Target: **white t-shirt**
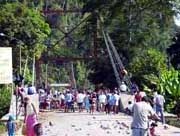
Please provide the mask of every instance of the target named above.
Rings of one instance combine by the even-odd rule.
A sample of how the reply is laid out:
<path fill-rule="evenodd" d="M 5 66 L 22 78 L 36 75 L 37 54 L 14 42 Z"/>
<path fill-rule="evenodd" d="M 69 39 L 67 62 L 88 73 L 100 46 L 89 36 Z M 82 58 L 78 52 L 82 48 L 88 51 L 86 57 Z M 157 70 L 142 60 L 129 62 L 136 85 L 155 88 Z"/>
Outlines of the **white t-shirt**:
<path fill-rule="evenodd" d="M 164 104 L 165 100 L 163 96 L 159 94 L 155 96 L 155 101 L 156 105 L 160 105 L 160 106 L 164 107 Z"/>
<path fill-rule="evenodd" d="M 132 110 L 133 114 L 133 121 L 131 125 L 131 127 L 136 129 L 138 128 L 147 129 L 149 127 L 148 124 L 149 121 L 148 118 L 149 115 L 154 115 L 155 113 L 151 106 L 149 106 L 151 105 L 143 101 L 140 102 L 136 103 L 135 103 Z"/>
<path fill-rule="evenodd" d="M 25 94 L 28 94 L 28 87 L 24 87 L 24 90 Z"/>
<path fill-rule="evenodd" d="M 65 98 L 64 94 L 61 94 L 59 97 L 60 100 L 65 100 Z"/>
<path fill-rule="evenodd" d="M 115 96 L 116 101 L 115 105 L 118 106 L 119 105 L 119 101 L 120 97 L 118 94 L 113 95 Z"/>
<path fill-rule="evenodd" d="M 55 94 L 57 97 L 58 91 L 56 89 L 54 92 L 54 96 Z"/>
<path fill-rule="evenodd" d="M 121 84 L 120 86 L 120 90 L 124 92 L 128 91 L 127 90 L 127 86 L 125 84 Z"/>
<path fill-rule="evenodd" d="M 106 101 L 106 95 L 105 94 L 101 94 L 100 96 L 99 94 L 99 102 L 101 103 L 105 103 Z"/>
<path fill-rule="evenodd" d="M 84 94 L 80 93 L 77 95 L 77 103 L 83 103 L 85 96 Z"/>
<path fill-rule="evenodd" d="M 66 102 L 72 102 L 73 98 L 73 95 L 71 93 L 67 93 L 65 99 Z"/>
<path fill-rule="evenodd" d="M 127 109 L 129 109 L 132 113 L 133 104 L 129 104 L 127 107 Z"/>

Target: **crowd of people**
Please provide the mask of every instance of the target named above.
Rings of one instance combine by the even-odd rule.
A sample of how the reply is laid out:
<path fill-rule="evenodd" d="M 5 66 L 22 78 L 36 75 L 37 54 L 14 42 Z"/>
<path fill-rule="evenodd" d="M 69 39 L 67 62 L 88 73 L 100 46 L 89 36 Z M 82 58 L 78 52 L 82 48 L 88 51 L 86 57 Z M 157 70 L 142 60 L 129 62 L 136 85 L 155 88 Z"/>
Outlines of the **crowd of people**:
<path fill-rule="evenodd" d="M 61 110 L 65 112 L 75 112 L 76 110 L 80 112 L 81 112 L 84 110 L 92 114 L 96 111 L 101 112 L 105 112 L 108 114 L 112 114 L 110 113 L 117 114 L 120 110 L 120 97 L 119 92 L 116 87 L 114 90 L 106 89 L 99 89 L 97 92 L 89 90 L 83 90 L 67 89 L 62 92 L 60 92 L 56 91 L 47 93 L 48 92 L 42 91 L 41 91 L 39 96 L 40 98 L 40 109 L 49 109 L 49 110 L 53 109 L 57 109 Z"/>
<path fill-rule="evenodd" d="M 38 91 L 31 85 L 25 88 L 20 85 L 19 84 L 15 92 L 15 93 L 21 101 L 21 105 L 24 109 L 24 121 L 26 128 L 26 136 L 40 136 L 42 133 L 42 125 L 38 121 L 38 114 L 36 108 L 27 95 L 31 95 L 37 93 L 39 94 L 39 106 L 40 110 L 59 110 L 63 112 L 81 112 L 85 111 L 88 113 L 93 114 L 95 111 L 108 114 L 117 114 L 120 112 L 124 112 L 130 115 L 132 115 L 133 119 L 131 126 L 132 130 L 132 136 L 144 136 L 148 135 L 150 129 L 150 136 L 155 136 L 155 127 L 157 126 L 156 122 L 148 123 L 150 122 L 149 118 L 161 121 L 164 125 L 165 121 L 163 111 L 165 101 L 164 97 L 156 92 L 155 91 L 153 95 L 153 99 L 149 99 L 146 95 L 146 93 L 142 91 L 136 86 L 132 86 L 131 90 L 131 94 L 134 96 L 134 100 L 128 102 L 128 106 L 124 109 L 123 109 L 119 92 L 123 92 L 127 91 L 127 86 L 123 83 L 120 89 L 116 88 L 112 89 L 107 89 L 102 88 L 98 90 L 94 91 L 90 90 L 83 90 L 71 89 L 69 88 L 62 91 L 52 90 L 46 91 L 43 89 L 39 89 Z M 7 125 L 9 134 L 9 136 L 13 136 L 14 131 L 12 131 L 15 125 L 10 125 L 12 122 L 12 115 L 9 118 L 9 125 Z"/>
<path fill-rule="evenodd" d="M 123 91 L 116 88 L 112 90 L 108 89 L 99 89 L 98 91 L 84 90 L 75 90 L 67 89 L 60 93 L 58 93 L 58 91 L 51 92 L 48 94 L 44 93 L 46 92 L 40 93 L 41 104 L 40 102 L 40 107 L 46 109 L 57 109 L 61 110 L 65 112 L 74 112 L 76 111 L 81 112 L 84 110 L 92 114 L 96 111 L 99 112 L 109 114 L 117 114 L 120 112 L 124 112 L 130 115 L 132 115 L 133 119 L 131 126 L 132 130 L 132 135 L 135 136 L 145 136 L 149 134 L 151 135 L 149 136 L 155 136 L 156 131 L 155 130 L 157 123 L 155 122 L 159 121 L 163 123 L 161 124 L 165 124 L 164 113 L 164 105 L 165 101 L 164 97 L 156 92 L 151 92 L 153 93 L 153 97 L 151 99 L 147 97 L 146 93 L 144 91 L 140 91 L 140 89 L 136 86 L 130 93 L 134 96 L 134 100 L 128 102 L 128 106 L 124 109 L 122 109 L 121 101 L 119 92 Z M 126 88 L 123 83 L 123 87 L 119 89 Z M 154 120 L 156 121 L 151 121 Z"/>

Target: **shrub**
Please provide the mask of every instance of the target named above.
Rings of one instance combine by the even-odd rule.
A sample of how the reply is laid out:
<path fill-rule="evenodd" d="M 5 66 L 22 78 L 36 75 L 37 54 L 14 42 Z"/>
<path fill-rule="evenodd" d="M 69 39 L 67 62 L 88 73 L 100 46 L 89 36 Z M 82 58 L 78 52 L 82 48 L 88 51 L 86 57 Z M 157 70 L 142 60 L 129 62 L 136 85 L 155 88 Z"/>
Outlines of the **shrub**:
<path fill-rule="evenodd" d="M 0 88 L 0 118 L 7 113 L 8 113 L 11 99 L 11 88 L 7 86 L 1 85 Z"/>
<path fill-rule="evenodd" d="M 176 106 L 178 102 L 180 97 L 180 75 L 179 71 L 177 71 L 173 69 L 172 69 L 168 71 L 164 71 L 161 75 L 160 78 L 160 85 L 159 83 L 160 90 L 159 88 L 160 92 L 160 93 L 164 95 L 166 99 L 166 110 L 169 112 L 174 112 L 175 104 Z"/>
<path fill-rule="evenodd" d="M 0 134 L 3 134 L 4 133 L 6 129 L 4 124 L 0 122 Z"/>
<path fill-rule="evenodd" d="M 165 62 L 166 56 L 161 52 L 155 49 L 149 48 L 149 49 L 142 51 L 144 50 L 139 51 L 137 55 L 137 56 L 134 57 L 132 61 L 129 65 L 130 73 L 132 73 L 134 78 L 138 85 L 142 86 L 144 88 L 145 85 L 146 87 L 147 88 L 151 88 L 152 83 L 153 84 L 157 85 L 159 82 L 159 77 L 162 72 L 166 70 L 167 67 Z"/>

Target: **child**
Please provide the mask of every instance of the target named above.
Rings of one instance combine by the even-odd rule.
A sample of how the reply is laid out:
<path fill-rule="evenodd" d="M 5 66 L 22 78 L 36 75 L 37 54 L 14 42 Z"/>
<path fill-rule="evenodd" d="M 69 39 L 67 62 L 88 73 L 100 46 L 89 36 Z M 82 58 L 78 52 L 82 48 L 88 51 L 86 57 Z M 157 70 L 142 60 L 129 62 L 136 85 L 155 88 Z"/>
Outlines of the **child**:
<path fill-rule="evenodd" d="M 42 124 L 40 123 L 38 123 L 34 125 L 34 128 L 35 136 L 42 136 L 43 134 Z"/>
<path fill-rule="evenodd" d="M 14 119 L 12 115 L 10 115 L 8 121 L 7 122 L 7 126 L 8 136 L 15 136 L 15 124 Z"/>
<path fill-rule="evenodd" d="M 155 131 L 155 127 L 157 127 L 157 124 L 153 122 L 152 124 L 151 122 L 150 132 L 150 136 L 156 136 Z"/>

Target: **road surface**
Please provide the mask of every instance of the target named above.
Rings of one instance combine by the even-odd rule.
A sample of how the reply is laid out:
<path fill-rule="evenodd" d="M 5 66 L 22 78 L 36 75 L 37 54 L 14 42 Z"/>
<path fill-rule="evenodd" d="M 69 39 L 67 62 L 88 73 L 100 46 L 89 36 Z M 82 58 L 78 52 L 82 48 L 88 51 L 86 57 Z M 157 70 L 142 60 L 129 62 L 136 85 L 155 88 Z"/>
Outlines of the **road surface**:
<path fill-rule="evenodd" d="M 40 117 L 40 122 L 44 123 L 43 124 L 43 129 L 44 133 L 43 136 L 129 136 L 131 135 L 131 131 L 130 126 L 132 119 L 131 117 L 123 114 L 122 113 L 117 115 L 107 115 L 103 113 L 95 113 L 94 115 L 90 115 L 90 114 L 85 112 L 81 113 L 77 112 L 78 113 L 64 113 L 57 111 L 53 111 L 55 112 L 46 112 L 40 113 L 41 119 Z M 180 129 L 174 127 L 168 126 L 168 129 L 164 129 L 160 122 L 157 129 L 157 133 L 162 136 L 180 136 Z"/>

